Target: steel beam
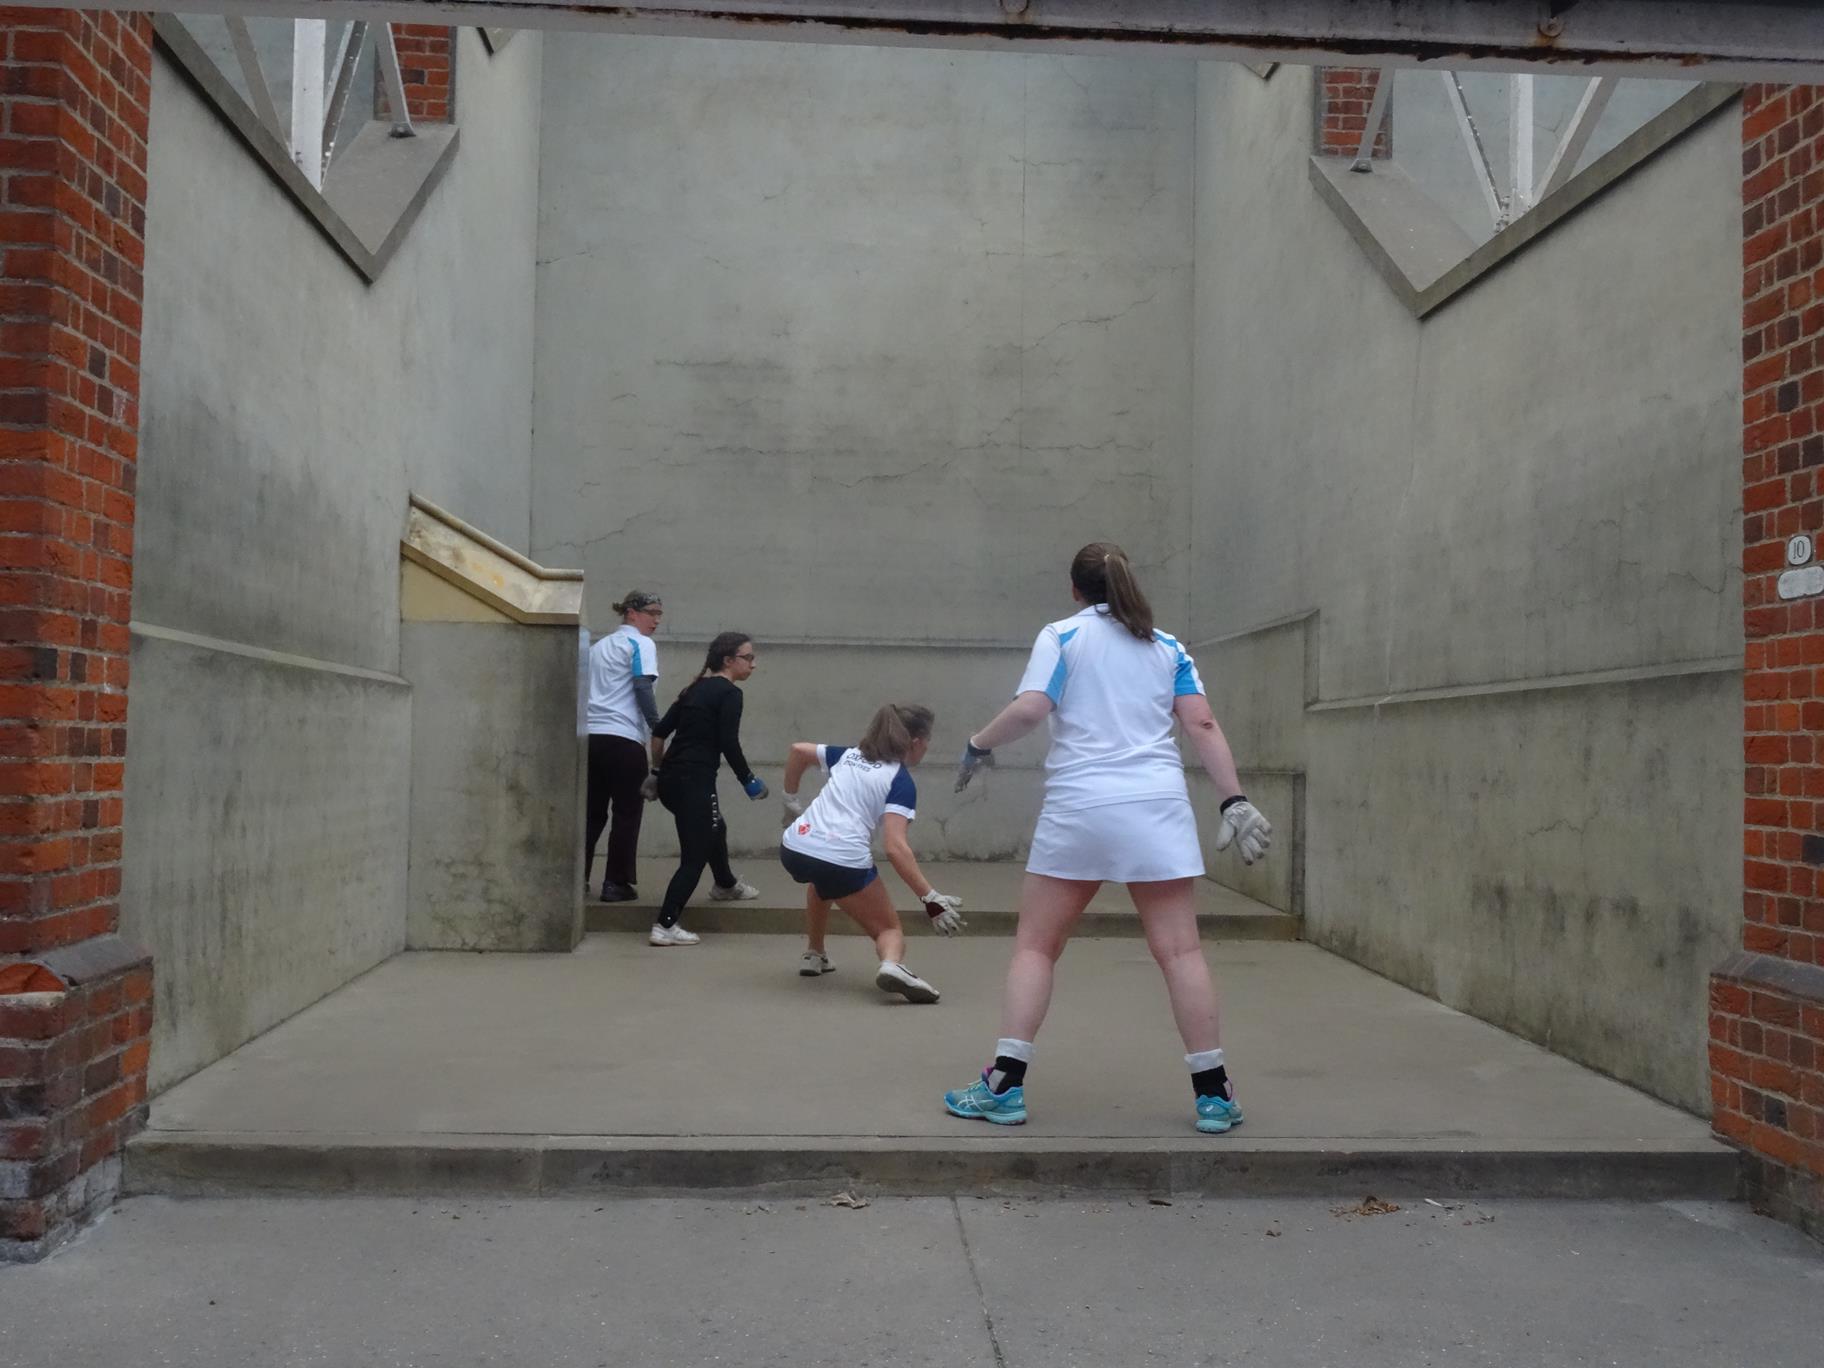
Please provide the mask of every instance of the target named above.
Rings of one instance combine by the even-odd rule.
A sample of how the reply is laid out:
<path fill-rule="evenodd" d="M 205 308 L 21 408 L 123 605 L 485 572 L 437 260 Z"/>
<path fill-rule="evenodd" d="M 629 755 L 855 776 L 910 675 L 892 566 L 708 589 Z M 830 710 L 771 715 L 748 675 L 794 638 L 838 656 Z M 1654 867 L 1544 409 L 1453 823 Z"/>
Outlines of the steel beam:
<path fill-rule="evenodd" d="M 1531 0 L 1032 0 L 1012 8 L 997 0 L 674 0 L 610 3 L 605 0 L 196 0 L 196 10 L 224 14 L 361 18 L 382 20 L 874 44 L 1077 52 L 1144 51 L 1192 58 L 1346 65 L 1425 65 L 1516 71 L 1574 68 L 1583 74 L 1824 83 L 1824 5 L 1815 0 L 1577 0 L 1569 5 Z M 85 9 L 143 10 L 144 0 L 84 0 Z M 24 0 L 34 7 L 63 8 L 68 0 Z"/>
<path fill-rule="evenodd" d="M 291 150 L 294 161 L 313 186 L 321 188 L 323 176 L 323 138 L 327 41 L 327 25 L 324 19 L 299 19 L 294 21 L 292 64 Z"/>
<path fill-rule="evenodd" d="M 1601 77 L 1589 81 L 1555 149 L 1540 186 L 1539 199 L 1554 192 L 1573 174 L 1616 88 L 1616 78 Z"/>

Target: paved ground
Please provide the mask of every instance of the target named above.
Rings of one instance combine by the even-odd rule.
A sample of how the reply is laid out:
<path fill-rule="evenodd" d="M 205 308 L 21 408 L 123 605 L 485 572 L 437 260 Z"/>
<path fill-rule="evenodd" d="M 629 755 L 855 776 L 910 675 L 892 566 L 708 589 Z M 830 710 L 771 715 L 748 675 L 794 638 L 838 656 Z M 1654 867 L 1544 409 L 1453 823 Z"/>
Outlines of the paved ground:
<path fill-rule="evenodd" d="M 693 1190 L 707 1183 L 747 1187 L 830 1173 L 865 1174 L 884 1191 L 949 1193 L 1030 1179 L 1029 1191 L 1114 1187 L 1113 1166 L 1131 1163 L 1130 1190 L 1229 1194 L 1297 1190 L 1288 1181 L 1262 1186 L 1297 1157 L 1374 1150 L 1447 1162 L 1466 1153 L 1534 1155 L 1536 1174 L 1501 1187 L 1465 1178 L 1461 1193 L 1728 1196 L 1733 1165 L 1705 1187 L 1581 1184 L 1547 1155 L 1606 1155 L 1628 1175 L 1670 1154 L 1727 1160 L 1701 1121 L 1305 944 L 1238 942 L 1209 947 L 1227 994 L 1226 1043 L 1249 1121 L 1227 1138 L 1192 1131 L 1188 1080 L 1155 965 L 1137 940 L 1080 941 L 1071 947 L 1029 1084 L 1032 1123 L 1014 1132 L 953 1120 L 940 1107 L 942 1089 L 969 1081 L 992 1049 L 1008 940 L 923 936 L 907 958 L 945 992 L 939 1005 L 916 1007 L 872 987 L 873 957 L 859 936 L 832 940 L 837 973 L 812 981 L 797 976 L 798 943 L 775 936 L 716 936 L 696 948 L 656 950 L 627 936 L 595 936 L 571 956 L 416 954 L 395 959 L 160 1097 L 128 1177 L 137 1189 L 182 1194 L 357 1187 L 415 1146 L 448 1169 L 452 1149 L 463 1148 L 467 1186 L 444 1186 L 423 1167 L 367 1183 L 368 1190 L 479 1191 L 484 1163 L 494 1192 L 555 1192 L 574 1184 Z M 157 1176 L 145 1157 L 158 1141 L 283 1147 L 316 1163 L 328 1147 L 348 1151 L 326 1181 L 262 1151 L 226 1190 Z M 1246 1169 L 1215 1186 L 1180 1165 L 1217 1155 Z M 347 1156 L 359 1145 L 389 1147 L 358 1160 Z"/>
<path fill-rule="evenodd" d="M 157 1099 L 151 1115 L 154 1128 L 373 1134 L 415 1132 L 689 1135 L 948 1136 L 973 1129 L 944 1115 L 938 1098 L 985 1065 L 998 1031 L 999 989 L 1011 942 L 921 935 L 907 959 L 945 993 L 939 1005 L 918 1007 L 874 989 L 872 948 L 860 937 L 831 938 L 837 973 L 810 981 L 797 976 L 800 945 L 774 936 L 719 936 L 691 949 L 653 949 L 623 936 L 594 936 L 573 956 L 410 954 L 398 957 Z M 1210 947 L 1226 998 L 1225 1041 L 1254 1138 L 1649 1140 L 1707 1133 L 1696 1119 L 1307 944 L 1237 943 Z M 1072 944 L 1029 1082 L 1033 1121 L 1009 1141 L 1035 1137 L 1160 1137 L 1189 1132 L 1189 1082 L 1158 972 L 1142 942 L 1116 940 Z"/>
<path fill-rule="evenodd" d="M 269 1200 L 194 1201 L 142 1198 L 126 1202 L 99 1227 L 39 1266 L 0 1268 L 0 1368 L 179 1365 L 189 1368 L 532 1365 L 548 1368 L 869 1365 L 1016 1368 L 1255 1364 L 1284 1368 L 1413 1368 L 1430 1365 L 1816 1368 L 1824 1338 L 1824 1249 L 1738 1205 L 1509 1202 L 1431 1205 L 1421 1199 L 1385 1215 L 1338 1214 L 1336 1202 L 1262 1200 L 1173 1204 L 876 1198 L 858 1210 L 818 1202 Z"/>

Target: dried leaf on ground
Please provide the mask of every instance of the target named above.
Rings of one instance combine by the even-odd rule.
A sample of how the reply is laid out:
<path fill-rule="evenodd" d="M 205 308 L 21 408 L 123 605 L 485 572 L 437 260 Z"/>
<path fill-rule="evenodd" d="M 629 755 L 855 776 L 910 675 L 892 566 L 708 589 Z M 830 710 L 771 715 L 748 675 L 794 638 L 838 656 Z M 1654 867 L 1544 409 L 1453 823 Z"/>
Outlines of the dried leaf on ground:
<path fill-rule="evenodd" d="M 1382 1200 L 1369 1193 L 1359 1204 L 1333 1208 L 1333 1215 L 1345 1218 L 1357 1216 L 1371 1216 L 1394 1213 L 1402 1210 L 1397 1204 Z"/>
<path fill-rule="evenodd" d="M 845 1190 L 836 1194 L 826 1201 L 826 1205 L 850 1209 L 859 1209 L 867 1207 L 870 1203 L 867 1199 L 851 1193 Z"/>

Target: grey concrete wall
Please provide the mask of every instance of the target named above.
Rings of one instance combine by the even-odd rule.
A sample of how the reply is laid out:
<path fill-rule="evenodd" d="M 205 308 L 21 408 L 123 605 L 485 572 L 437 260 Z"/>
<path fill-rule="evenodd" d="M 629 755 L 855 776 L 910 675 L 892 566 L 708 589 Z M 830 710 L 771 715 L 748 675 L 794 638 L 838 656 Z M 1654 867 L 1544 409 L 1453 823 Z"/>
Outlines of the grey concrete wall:
<path fill-rule="evenodd" d="M 1306 934 L 1378 970 L 1695 1110 L 1705 1109 L 1704 978 L 1737 937 L 1740 836 L 1735 813 L 1710 811 L 1739 774 L 1739 189 L 1738 117 L 1732 107 L 1420 325 L 1396 300 L 1306 179 L 1312 103 L 1309 72 L 1283 67 L 1269 83 L 1213 64 L 1199 74 L 1193 638 L 1229 638 L 1198 653 L 1242 763 L 1306 774 Z"/>
<path fill-rule="evenodd" d="M 588 569 L 591 627 L 612 627 L 608 604 L 635 583 L 666 594 L 668 629 L 701 641 L 725 626 L 752 632 L 768 649 L 747 707 L 755 761 L 780 761 L 788 736 L 852 734 L 880 701 L 926 695 L 944 715 L 944 754 L 1009 695 L 1038 626 L 1070 611 L 1064 568 L 1083 541 L 1113 537 L 1137 556 L 1165 623 L 1182 618 L 1188 536 L 1193 68 L 1180 63 L 576 36 L 548 48 L 543 122 L 532 541 L 534 558 Z M 1030 831 L 1015 821 L 951 825 L 945 847 L 955 854 L 1014 850 Z M 772 818 L 730 803 L 737 843 L 772 844 Z M 702 647 L 670 648 L 667 669 L 694 667 Z"/>
<path fill-rule="evenodd" d="M 154 1086 L 169 1084 L 305 1005 L 405 943 L 409 700 L 389 678 L 399 671 L 398 545 L 411 489 L 519 547 L 527 544 L 540 39 L 529 35 L 491 59 L 472 29 L 461 30 L 463 123 L 456 161 L 382 278 L 366 286 L 170 65 L 156 58 L 152 121 L 134 616 L 138 623 L 129 722 L 123 927 L 155 952 L 159 986 L 152 1069 Z M 234 651 L 303 658 L 250 672 Z"/>
<path fill-rule="evenodd" d="M 577 628 L 410 621 L 403 626 L 402 671 L 412 686 L 410 865 L 406 943 L 412 949 L 571 951 L 582 935 L 583 720 Z"/>

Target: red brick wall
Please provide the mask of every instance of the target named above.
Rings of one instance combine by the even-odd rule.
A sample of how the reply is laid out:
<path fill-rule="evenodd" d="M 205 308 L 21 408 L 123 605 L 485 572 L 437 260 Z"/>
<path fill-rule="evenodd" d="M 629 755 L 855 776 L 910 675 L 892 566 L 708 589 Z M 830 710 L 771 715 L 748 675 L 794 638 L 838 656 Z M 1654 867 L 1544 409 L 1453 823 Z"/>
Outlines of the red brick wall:
<path fill-rule="evenodd" d="M 455 28 L 401 23 L 392 25 L 405 90 L 408 112 L 414 121 L 449 122 L 453 116 Z M 379 82 L 376 109 L 378 117 L 387 117 L 390 110 L 384 84 Z"/>
<path fill-rule="evenodd" d="M 1380 76 L 1378 68 L 1322 68 L 1317 73 L 1317 110 L 1316 114 L 1317 150 L 1322 155 L 1355 157 L 1358 152 Z M 1380 160 L 1391 156 L 1391 106 L 1374 143 L 1372 155 Z"/>
<path fill-rule="evenodd" d="M 0 8 L 0 966 L 0 1257 L 36 1249 L 107 1197 L 109 1159 L 143 1112 L 150 967 L 117 937 L 143 281 L 151 27 L 148 16 Z"/>
<path fill-rule="evenodd" d="M 1780 599 L 1777 588 L 1790 536 L 1824 530 L 1824 179 L 1824 88 L 1751 85 L 1743 101 L 1744 374 L 1745 854 L 1743 951 L 1714 977 L 1711 993 L 1712 1088 L 1716 1131 L 1746 1146 L 1759 1196 L 1783 1215 L 1824 1231 L 1824 876 L 1824 598 Z"/>

